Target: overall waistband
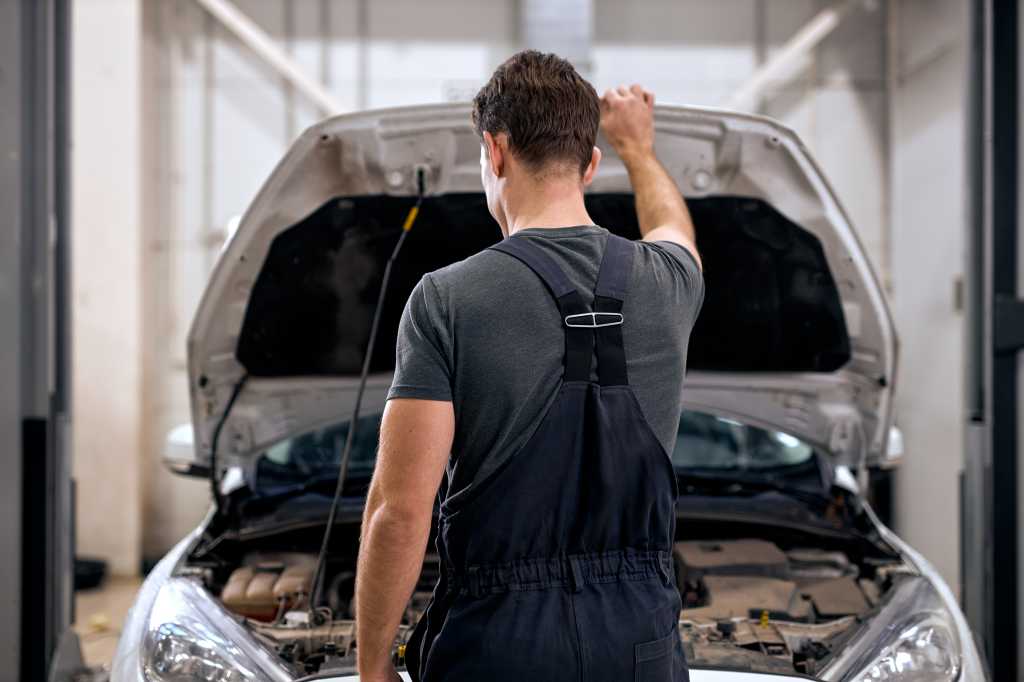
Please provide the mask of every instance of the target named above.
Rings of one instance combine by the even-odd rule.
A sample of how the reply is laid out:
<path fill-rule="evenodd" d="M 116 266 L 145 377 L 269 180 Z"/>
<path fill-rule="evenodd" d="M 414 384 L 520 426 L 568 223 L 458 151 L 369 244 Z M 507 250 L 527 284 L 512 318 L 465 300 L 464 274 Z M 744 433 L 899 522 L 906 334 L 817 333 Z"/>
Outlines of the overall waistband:
<path fill-rule="evenodd" d="M 636 581 L 656 577 L 669 581 L 673 573 L 672 558 L 670 551 L 651 550 L 645 551 L 628 549 L 594 553 L 572 554 L 549 558 L 523 559 L 500 564 L 484 564 L 470 565 L 463 570 L 450 567 L 453 587 L 457 592 L 474 598 L 513 591 L 541 590 L 564 587 L 578 593 L 584 585 L 624 581 Z"/>

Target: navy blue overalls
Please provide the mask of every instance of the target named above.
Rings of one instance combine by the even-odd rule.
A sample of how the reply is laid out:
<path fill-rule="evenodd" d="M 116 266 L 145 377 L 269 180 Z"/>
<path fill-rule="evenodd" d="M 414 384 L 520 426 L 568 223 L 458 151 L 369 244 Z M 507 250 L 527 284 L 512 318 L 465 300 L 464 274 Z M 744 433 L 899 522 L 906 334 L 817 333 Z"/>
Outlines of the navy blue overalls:
<path fill-rule="evenodd" d="M 648 424 L 628 383 L 622 329 L 622 307 L 631 273 L 633 244 L 610 234 L 599 271 L 592 311 L 553 260 L 527 238 L 509 238 L 491 248 L 520 260 L 544 281 L 564 318 L 566 346 L 563 382 L 545 417 L 522 449 L 457 507 L 441 504 L 437 543 L 442 573 L 431 603 L 405 650 L 412 679 L 425 682 L 534 682 L 597 681 L 680 682 L 689 678 L 677 626 L 681 602 L 673 577 L 672 550 L 677 489 L 671 460 Z M 591 363 L 596 350 L 598 383 L 591 380 Z"/>

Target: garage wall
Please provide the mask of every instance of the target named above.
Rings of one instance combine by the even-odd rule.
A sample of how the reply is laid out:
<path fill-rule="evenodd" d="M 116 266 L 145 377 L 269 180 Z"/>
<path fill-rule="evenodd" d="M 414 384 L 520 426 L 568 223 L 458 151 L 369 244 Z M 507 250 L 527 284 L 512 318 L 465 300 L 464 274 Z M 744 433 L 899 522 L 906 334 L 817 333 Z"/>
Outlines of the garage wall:
<path fill-rule="evenodd" d="M 144 261 L 146 377 L 143 552 L 149 558 L 157 557 L 201 518 L 208 504 L 207 484 L 170 475 L 158 463 L 164 432 L 189 419 L 185 375 L 185 336 L 195 307 L 231 220 L 240 214 L 289 143 L 317 114 L 193 2 L 145 0 L 145 40 L 156 61 L 145 99 L 154 112 L 147 117 L 147 185 L 153 193 L 146 219 Z M 517 49 L 523 5 L 515 0 L 437 0 L 427 4 L 409 0 L 240 0 L 235 3 L 290 51 L 309 73 L 328 85 L 345 107 L 356 108 L 469 99 L 498 63 Z M 591 77 L 599 91 L 622 82 L 649 84 L 662 102 L 718 105 L 827 2 L 814 0 L 639 0 L 629 3 L 595 0 Z M 857 10 L 814 52 L 797 79 L 773 85 L 762 100 L 765 112 L 784 120 L 800 133 L 821 162 L 858 227 L 872 259 L 882 268 L 887 256 L 886 104 L 883 54 L 884 4 L 873 10 Z"/>
<path fill-rule="evenodd" d="M 143 258 L 140 167 L 142 138 L 140 112 L 141 0 L 72 3 L 72 105 L 71 109 L 72 315 L 72 400 L 75 416 L 72 426 L 73 474 L 77 482 L 77 552 L 107 559 L 113 573 L 132 574 L 138 571 L 142 530 L 141 498 L 142 430 L 149 416 L 142 407 L 142 285 Z"/>
<path fill-rule="evenodd" d="M 907 448 L 906 460 L 897 475 L 896 526 L 900 534 L 932 561 L 956 592 L 960 587 L 959 545 L 960 529 L 959 483 L 964 439 L 963 364 L 964 319 L 957 292 L 963 275 L 966 227 L 966 85 L 968 37 L 967 4 L 958 0 L 901 0 L 892 6 L 896 48 L 892 100 L 892 234 L 893 238 L 892 301 L 902 343 L 897 409 Z"/>

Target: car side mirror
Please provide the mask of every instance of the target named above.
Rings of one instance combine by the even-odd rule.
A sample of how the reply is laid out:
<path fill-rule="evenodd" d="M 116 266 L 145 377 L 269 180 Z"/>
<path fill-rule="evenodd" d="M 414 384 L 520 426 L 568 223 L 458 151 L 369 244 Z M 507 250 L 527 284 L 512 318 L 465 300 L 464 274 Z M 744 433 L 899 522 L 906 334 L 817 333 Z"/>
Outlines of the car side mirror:
<path fill-rule="evenodd" d="M 894 468 L 900 465 L 903 460 L 905 451 L 902 431 L 898 426 L 892 425 L 889 431 L 885 458 L 881 466 L 886 469 Z"/>
<path fill-rule="evenodd" d="M 175 474 L 194 477 L 207 477 L 209 473 L 209 466 L 197 464 L 196 459 L 193 428 L 191 423 L 184 423 L 173 428 L 166 434 L 162 459 L 166 468 Z"/>

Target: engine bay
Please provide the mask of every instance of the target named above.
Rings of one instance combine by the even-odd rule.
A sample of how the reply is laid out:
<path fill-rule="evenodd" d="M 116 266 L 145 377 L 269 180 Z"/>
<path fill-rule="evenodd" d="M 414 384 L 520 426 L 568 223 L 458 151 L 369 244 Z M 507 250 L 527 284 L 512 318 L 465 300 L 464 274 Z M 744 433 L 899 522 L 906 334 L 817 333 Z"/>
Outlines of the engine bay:
<path fill-rule="evenodd" d="M 315 554 L 291 553 L 266 554 L 257 552 L 244 557 L 242 565 L 232 570 L 219 595 L 221 602 L 227 610 L 243 618 L 255 636 L 300 673 L 315 673 L 323 669 L 353 669 L 355 660 L 355 571 L 354 560 L 347 566 L 331 566 L 325 585 L 324 603 L 310 609 L 309 601 L 316 564 Z M 416 589 L 406 609 L 395 646 L 396 665 L 404 654 L 404 645 L 427 606 L 438 577 L 438 556 L 427 555 Z M 216 591 L 216 584 L 207 584 L 208 589 Z"/>
<path fill-rule="evenodd" d="M 847 552 L 831 543 L 826 548 L 798 536 L 683 539 L 674 545 L 675 578 L 683 601 L 678 626 L 689 665 L 758 672 L 815 675 L 879 604 L 896 581 L 911 571 L 898 557 L 862 551 L 863 547 L 853 542 Z M 309 599 L 316 561 L 314 553 L 239 547 L 236 561 L 191 561 L 182 570 L 202 580 L 205 588 L 218 597 L 225 609 L 242 619 L 254 636 L 301 675 L 328 670 L 353 670 L 355 661 L 355 555 L 331 556 L 327 565 L 323 602 L 310 608 Z M 395 643 L 394 661 L 401 666 L 406 642 L 427 606 L 439 573 L 438 556 L 428 554 Z"/>
<path fill-rule="evenodd" d="M 900 563 L 867 561 L 857 565 L 842 551 L 797 547 L 785 549 L 772 542 L 758 539 L 680 541 L 675 547 L 677 582 L 684 603 L 680 615 L 680 631 L 688 661 L 692 664 L 762 672 L 789 674 L 796 672 L 813 675 L 828 658 L 838 643 L 880 600 Z"/>

